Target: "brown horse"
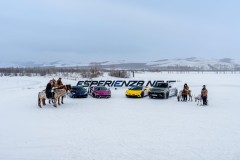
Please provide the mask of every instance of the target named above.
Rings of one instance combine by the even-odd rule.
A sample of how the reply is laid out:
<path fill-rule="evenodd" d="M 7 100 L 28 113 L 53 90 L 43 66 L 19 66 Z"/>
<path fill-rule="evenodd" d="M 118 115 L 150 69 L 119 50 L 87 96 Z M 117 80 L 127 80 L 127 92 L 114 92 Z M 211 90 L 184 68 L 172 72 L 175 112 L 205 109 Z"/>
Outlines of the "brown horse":
<path fill-rule="evenodd" d="M 192 102 L 192 97 L 191 90 L 188 90 L 187 94 L 189 97 L 188 101 L 190 101 L 191 100 Z"/>
<path fill-rule="evenodd" d="M 57 107 L 57 101 L 59 106 L 60 104 L 60 97 L 61 99 L 61 103 L 64 104 L 63 101 L 63 99 L 64 97 L 71 88 L 71 85 L 64 85 L 60 86 L 54 90 L 54 107 Z"/>
<path fill-rule="evenodd" d="M 71 88 L 71 85 L 64 85 L 58 88 L 55 88 L 53 94 L 53 98 L 49 99 L 49 103 L 50 105 L 52 100 L 54 107 L 57 107 L 57 101 L 59 106 L 60 104 L 60 98 L 62 98 L 61 101 L 62 105 L 63 103 L 63 98 Z M 39 92 L 38 95 L 38 105 L 41 109 L 42 105 L 46 105 L 45 101 L 47 98 L 45 91 L 44 89 L 43 91 Z"/>

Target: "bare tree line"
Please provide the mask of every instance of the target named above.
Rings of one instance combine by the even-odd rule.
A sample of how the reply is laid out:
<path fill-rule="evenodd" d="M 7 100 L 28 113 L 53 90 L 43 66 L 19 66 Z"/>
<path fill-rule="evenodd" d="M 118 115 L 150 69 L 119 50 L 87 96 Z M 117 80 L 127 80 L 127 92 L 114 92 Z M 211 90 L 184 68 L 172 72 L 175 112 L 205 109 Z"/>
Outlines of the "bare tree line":
<path fill-rule="evenodd" d="M 86 68 L 70 67 L 26 67 L 16 67 L 0 68 L 0 76 L 40 76 L 53 75 L 57 75 L 59 74 L 64 75 L 73 74 L 81 76 L 84 78 L 94 78 L 99 76 L 103 73 L 100 65 L 93 65 L 85 69 Z"/>
<path fill-rule="evenodd" d="M 227 66 L 229 65 L 224 65 L 220 64 L 214 65 L 208 64 L 209 69 L 207 69 L 202 66 L 201 67 L 199 66 L 178 65 L 174 66 L 162 66 L 158 67 L 152 66 L 149 68 L 148 69 L 148 70 L 153 71 L 179 71 L 183 72 L 187 71 L 191 72 L 192 71 L 199 71 L 203 72 L 207 71 L 209 72 L 210 71 L 217 72 L 226 71 L 224 72 L 229 71 L 240 71 L 240 65 L 235 65 L 231 67 Z"/>
<path fill-rule="evenodd" d="M 129 71 L 125 70 L 121 70 L 115 69 L 115 67 L 116 66 L 112 65 L 109 71 L 109 76 L 123 78 L 129 78 L 130 76 L 130 75 Z"/>
<path fill-rule="evenodd" d="M 126 78 L 130 77 L 130 73 L 134 71 L 140 71 L 161 72 L 166 72 L 170 73 L 177 72 L 181 73 L 192 72 L 214 72 L 218 73 L 233 72 L 239 72 L 240 70 L 240 66 L 236 65 L 232 68 L 222 65 L 223 66 L 214 67 L 213 65 L 211 69 L 207 70 L 205 69 L 200 67 L 180 66 L 176 66 L 156 67 L 152 66 L 145 69 L 141 69 L 137 70 L 131 69 L 127 70 L 117 69 L 113 66 L 109 69 L 104 69 L 100 64 L 94 63 L 87 67 L 16 67 L 0 68 L 0 76 L 38 76 L 55 75 L 59 74 L 68 76 L 70 74 L 75 74 L 75 76 L 80 76 L 84 78 L 93 78 L 101 76 L 104 72 L 109 72 L 110 76 L 122 78 Z"/>

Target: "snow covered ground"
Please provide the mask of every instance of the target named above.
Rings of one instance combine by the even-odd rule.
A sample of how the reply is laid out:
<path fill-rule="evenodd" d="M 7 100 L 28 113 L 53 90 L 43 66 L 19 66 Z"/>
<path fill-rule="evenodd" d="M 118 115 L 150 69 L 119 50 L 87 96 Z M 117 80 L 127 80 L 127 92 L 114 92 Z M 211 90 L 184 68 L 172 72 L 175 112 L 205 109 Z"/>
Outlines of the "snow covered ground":
<path fill-rule="evenodd" d="M 147 73 L 135 73 L 135 79 L 142 80 L 178 80 L 177 86 L 181 89 L 184 83 L 188 83 L 194 95 L 198 95 L 204 83 L 209 91 L 209 106 L 197 106 L 195 102 L 178 102 L 175 96 L 167 100 L 143 98 L 125 98 L 125 88 L 112 89 L 112 98 L 108 99 L 95 99 L 91 97 L 84 99 L 77 99 L 65 98 L 65 104 L 55 108 L 51 105 L 44 106 L 43 108 L 39 108 L 37 104 L 37 96 L 38 92 L 44 89 L 50 77 L 0 77 L 0 150 L 0 160 L 70 160 L 74 159 L 85 160 L 240 160 L 240 108 L 239 106 L 240 74 L 226 74 L 206 73 L 202 74 L 194 73 L 189 74 Z M 77 81 L 63 79 L 64 83 L 75 85 Z M 97 79 L 110 79 L 107 75 Z"/>

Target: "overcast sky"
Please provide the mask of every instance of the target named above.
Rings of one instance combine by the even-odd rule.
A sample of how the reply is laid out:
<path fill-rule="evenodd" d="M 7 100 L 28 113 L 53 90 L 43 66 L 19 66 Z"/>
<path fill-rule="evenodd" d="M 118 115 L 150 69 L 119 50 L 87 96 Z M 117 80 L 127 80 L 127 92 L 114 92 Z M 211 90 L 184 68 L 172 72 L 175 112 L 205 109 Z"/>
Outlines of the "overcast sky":
<path fill-rule="evenodd" d="M 203 0 L 199 1 L 187 0 L 121 0 L 117 1 L 111 0 L 0 0 L 0 62 L 23 61 L 35 61 L 37 62 L 67 59 L 79 60 L 79 62 L 86 61 L 125 60 L 139 62 L 155 60 L 166 58 L 196 57 L 207 58 L 223 58 L 227 57 L 236 59 L 240 59 L 240 1 L 236 0 Z"/>

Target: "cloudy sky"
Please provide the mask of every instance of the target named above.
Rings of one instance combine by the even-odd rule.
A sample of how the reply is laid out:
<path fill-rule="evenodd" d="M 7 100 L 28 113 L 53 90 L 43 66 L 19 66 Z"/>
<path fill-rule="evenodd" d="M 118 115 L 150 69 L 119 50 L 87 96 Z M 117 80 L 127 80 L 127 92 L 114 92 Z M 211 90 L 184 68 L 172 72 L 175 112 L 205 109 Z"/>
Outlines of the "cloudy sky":
<path fill-rule="evenodd" d="M 68 59 L 79 60 L 79 62 L 86 61 L 127 60 L 134 62 L 141 62 L 161 59 L 166 58 L 196 57 L 207 58 L 223 58 L 227 57 L 236 59 L 240 59 L 240 1 L 234 0 L 203 0 L 199 1 L 187 0 L 124 0 L 117 1 L 115 0 L 0 0 L 0 48 L 1 62 L 22 61 L 34 61 L 38 62 Z"/>

